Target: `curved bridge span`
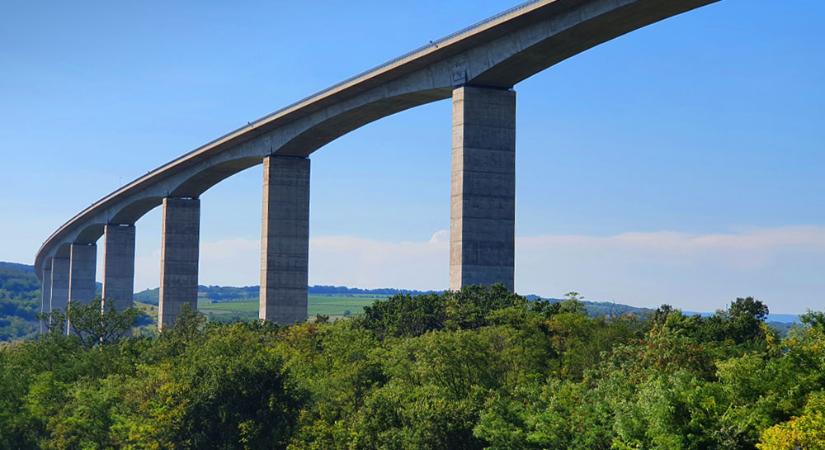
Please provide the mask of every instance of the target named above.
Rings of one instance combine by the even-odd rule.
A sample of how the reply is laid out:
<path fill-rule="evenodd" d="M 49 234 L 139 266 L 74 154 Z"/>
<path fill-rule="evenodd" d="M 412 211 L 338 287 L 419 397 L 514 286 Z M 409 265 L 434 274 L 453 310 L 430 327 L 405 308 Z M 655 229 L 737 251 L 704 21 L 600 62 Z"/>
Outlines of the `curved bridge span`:
<path fill-rule="evenodd" d="M 453 98 L 452 182 L 450 288 L 457 289 L 464 285 L 501 283 L 513 288 L 515 185 L 515 84 L 581 52 L 626 33 L 718 0 L 535 0 L 516 7 L 311 96 L 219 138 L 135 180 L 86 208 L 54 232 L 39 249 L 34 266 L 43 286 L 42 310 L 63 309 L 71 302 L 89 302 L 95 295 L 96 243 L 104 236 L 103 301 L 120 309 L 131 305 L 134 285 L 135 222 L 153 208 L 163 205 L 161 280 L 158 326 L 172 325 L 183 304 L 196 308 L 200 209 L 199 196 L 219 182 L 249 167 L 264 164 L 260 318 L 286 324 L 306 319 L 309 224 L 309 156 L 329 142 L 368 123 L 418 105 Z"/>

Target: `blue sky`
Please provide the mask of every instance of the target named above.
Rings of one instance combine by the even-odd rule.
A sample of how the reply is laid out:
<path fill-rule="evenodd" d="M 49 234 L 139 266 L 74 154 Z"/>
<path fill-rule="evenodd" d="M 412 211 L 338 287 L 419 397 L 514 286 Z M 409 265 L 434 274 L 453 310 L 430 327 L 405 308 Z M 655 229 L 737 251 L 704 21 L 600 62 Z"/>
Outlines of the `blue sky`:
<path fill-rule="evenodd" d="M 818 1 L 723 0 L 719 3 L 645 28 L 579 55 L 516 86 L 518 105 L 517 291 L 555 296 L 574 289 L 591 298 L 648 306 L 667 302 L 693 311 L 720 308 L 738 296 L 753 295 L 765 300 L 776 313 L 825 308 L 825 75 L 825 3 Z M 128 181 L 216 137 L 320 89 L 513 5 L 508 1 L 479 0 L 396 2 L 360 1 L 291 2 L 32 2 L 7 0 L 0 4 L 0 197 L 0 260 L 30 263 L 44 238 L 79 210 Z M 313 155 L 310 283 L 436 289 L 447 288 L 447 231 L 449 224 L 450 104 L 442 101 L 378 121 L 331 143 Z M 257 284 L 261 194 L 259 166 L 230 179 L 203 195 L 201 283 L 207 284 Z M 137 289 L 158 284 L 160 215 L 157 209 L 138 222 Z"/>

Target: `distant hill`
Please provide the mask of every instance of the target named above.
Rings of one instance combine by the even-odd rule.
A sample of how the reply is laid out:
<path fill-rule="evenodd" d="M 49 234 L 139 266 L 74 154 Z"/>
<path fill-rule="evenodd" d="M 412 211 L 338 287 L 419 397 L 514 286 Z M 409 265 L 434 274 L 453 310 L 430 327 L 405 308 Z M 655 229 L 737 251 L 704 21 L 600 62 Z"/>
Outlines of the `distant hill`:
<path fill-rule="evenodd" d="M 34 267 L 30 265 L 7 262 L 0 261 L 0 270 L 16 271 L 34 274 Z"/>
<path fill-rule="evenodd" d="M 36 315 L 40 308 L 40 285 L 32 266 L 5 262 L 0 262 L 0 341 L 6 341 L 31 337 L 37 332 L 38 324 Z"/>
<path fill-rule="evenodd" d="M 654 312 L 653 309 L 637 307 L 610 302 L 598 301 L 590 301 L 584 300 L 583 303 L 589 315 L 596 317 L 600 317 L 604 316 L 611 317 L 615 317 L 629 314 L 641 316 L 645 316 Z M 546 298 L 534 295 L 525 296 L 530 300 L 545 300 L 552 303 L 556 303 L 564 301 L 563 299 L 553 298 Z"/>
<path fill-rule="evenodd" d="M 40 308 L 40 285 L 32 266 L 7 262 L 0 262 L 0 341 L 19 339 L 34 336 L 38 326 L 36 316 Z M 318 285 L 309 287 L 309 294 L 321 296 L 360 296 L 387 297 L 399 294 L 419 295 L 437 292 L 389 288 L 365 289 L 336 286 Z M 217 303 L 258 301 L 259 286 L 230 287 L 224 286 L 199 286 L 199 298 Z M 645 315 L 652 313 L 652 309 L 607 302 L 585 301 L 585 307 L 590 315 L 614 317 L 628 314 Z M 781 331 L 787 331 L 791 325 L 799 320 L 798 315 L 780 314 L 771 314 L 768 318 L 768 323 Z M 159 288 L 143 290 L 135 294 L 135 299 L 140 302 L 154 305 L 158 304 Z M 534 300 L 542 297 L 528 294 L 527 298 Z M 686 311 L 685 314 L 694 314 L 709 315 L 713 313 L 695 313 Z M 551 298 L 544 299 L 553 302 L 558 302 L 563 300 Z M 98 295 L 101 286 L 98 282 Z"/>
<path fill-rule="evenodd" d="M 769 314 L 766 319 L 770 322 L 789 323 L 789 324 L 794 323 L 800 323 L 800 316 L 791 314 Z"/>
<path fill-rule="evenodd" d="M 767 319 L 767 323 L 776 323 L 789 324 L 800 323 L 800 316 L 793 314 L 768 314 Z M 697 315 L 701 316 L 706 317 L 713 315 L 713 313 L 703 312 L 683 311 L 684 314 L 689 315 Z"/>
<path fill-rule="evenodd" d="M 232 287 L 220 286 L 199 286 L 198 293 L 199 298 L 216 303 L 241 302 L 257 301 L 259 294 L 259 286 Z M 320 286 L 309 286 L 309 295 L 360 296 L 392 296 L 398 294 L 419 295 L 441 291 L 427 291 L 396 289 L 390 288 L 368 289 L 353 288 L 341 286 Z M 583 301 L 589 315 L 596 317 L 616 317 L 630 314 L 640 316 L 644 316 L 654 313 L 653 309 L 600 301 Z M 769 314 L 767 323 L 784 335 L 794 323 L 799 323 L 799 316 L 790 314 Z M 158 305 L 159 288 L 143 290 L 135 295 L 136 300 L 147 304 Z M 545 298 L 534 295 L 525 296 L 531 300 L 543 299 L 554 303 L 564 301 L 556 298 Z M 694 314 L 709 316 L 714 313 L 685 311 L 684 314 Z"/>

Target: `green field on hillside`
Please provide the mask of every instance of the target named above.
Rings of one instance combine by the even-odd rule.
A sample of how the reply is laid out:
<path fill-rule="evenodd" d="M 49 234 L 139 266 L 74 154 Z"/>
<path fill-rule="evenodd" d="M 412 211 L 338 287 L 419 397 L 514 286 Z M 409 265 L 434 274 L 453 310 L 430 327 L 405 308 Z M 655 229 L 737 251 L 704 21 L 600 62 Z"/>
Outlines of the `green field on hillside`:
<path fill-rule="evenodd" d="M 385 296 L 365 295 L 310 295 L 308 299 L 309 315 L 311 319 L 320 314 L 336 318 L 360 314 L 365 306 L 371 305 L 375 301 L 386 298 Z M 198 300 L 198 310 L 212 319 L 220 321 L 247 320 L 254 320 L 258 318 L 258 310 L 259 306 L 257 301 L 240 301 L 214 302 L 210 300 Z M 157 313 L 157 306 L 139 303 L 137 304 L 154 318 Z"/>

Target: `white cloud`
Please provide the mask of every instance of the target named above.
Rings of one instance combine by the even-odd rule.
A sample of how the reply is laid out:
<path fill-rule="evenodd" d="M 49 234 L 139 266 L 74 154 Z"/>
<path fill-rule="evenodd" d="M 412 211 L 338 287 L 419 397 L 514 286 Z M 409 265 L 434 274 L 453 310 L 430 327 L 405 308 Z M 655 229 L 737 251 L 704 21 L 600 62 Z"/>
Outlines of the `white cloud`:
<path fill-rule="evenodd" d="M 802 311 L 807 308 L 825 308 L 825 279 L 822 275 L 825 264 L 825 227 L 782 227 L 778 228 L 743 230 L 731 233 L 695 234 L 668 232 L 630 233 L 608 236 L 557 235 L 526 237 L 517 240 L 516 283 L 518 291 L 557 295 L 568 290 L 577 290 L 592 298 L 649 306 L 667 303 L 690 309 L 709 310 L 721 307 L 738 296 L 752 295 L 764 299 L 777 311 Z"/>
<path fill-rule="evenodd" d="M 667 303 L 694 310 L 710 310 L 721 307 L 738 296 L 752 295 L 762 298 L 777 312 L 796 312 L 811 308 L 825 309 L 825 227 L 801 226 L 742 230 L 728 233 L 696 234 L 670 232 L 626 233 L 608 236 L 570 235 L 547 235 L 519 237 L 516 244 L 516 287 L 519 292 L 558 296 L 570 290 L 582 292 L 589 298 L 649 306 Z M 445 289 L 448 284 L 449 233 L 440 229 L 427 241 L 390 242 L 350 236 L 313 236 L 310 245 L 310 283 L 371 287 L 391 287 L 421 289 Z M 247 285 L 259 283 L 259 241 L 246 238 L 202 243 L 201 253 L 201 284 Z M 159 250 L 137 258 L 138 288 L 156 286 L 159 267 Z"/>
<path fill-rule="evenodd" d="M 449 236 L 447 231 L 437 231 L 429 241 L 417 242 L 388 242 L 348 236 L 331 236 L 312 238 L 310 244 L 310 283 L 315 284 L 327 284 L 344 285 L 373 288 L 378 287 L 393 287 L 415 289 L 442 289 L 448 287 L 449 249 Z"/>

